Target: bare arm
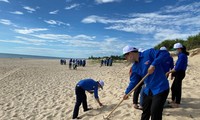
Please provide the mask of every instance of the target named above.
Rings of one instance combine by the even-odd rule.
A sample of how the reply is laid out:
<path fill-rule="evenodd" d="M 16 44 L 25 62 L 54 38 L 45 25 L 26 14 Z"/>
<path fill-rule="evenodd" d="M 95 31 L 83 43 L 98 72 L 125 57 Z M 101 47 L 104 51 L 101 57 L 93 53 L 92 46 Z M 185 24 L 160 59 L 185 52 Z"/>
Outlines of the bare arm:
<path fill-rule="evenodd" d="M 99 106 L 102 106 L 103 105 L 97 97 L 96 100 L 98 102 Z"/>

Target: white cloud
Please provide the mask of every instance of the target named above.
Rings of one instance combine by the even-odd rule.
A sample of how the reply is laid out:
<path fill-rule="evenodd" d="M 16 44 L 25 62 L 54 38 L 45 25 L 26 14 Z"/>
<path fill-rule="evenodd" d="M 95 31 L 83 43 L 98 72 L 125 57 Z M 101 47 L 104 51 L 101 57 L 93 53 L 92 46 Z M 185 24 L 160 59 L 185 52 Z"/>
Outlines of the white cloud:
<path fill-rule="evenodd" d="M 26 7 L 22 7 L 28 11 L 26 12 L 32 13 L 36 11 L 37 10 L 28 6 L 24 6 Z"/>
<path fill-rule="evenodd" d="M 69 6 L 66 6 L 65 9 L 68 10 L 75 8 L 79 6 L 79 4 L 73 4 Z"/>
<path fill-rule="evenodd" d="M 109 20 L 109 19 L 105 17 L 95 16 L 97 15 L 92 15 L 90 16 L 89 16 L 83 19 L 81 22 L 86 23 L 99 23 L 97 22 L 102 23 L 106 24 L 109 23 L 118 22 L 114 20 Z"/>
<path fill-rule="evenodd" d="M 45 31 L 49 29 L 45 28 L 35 28 L 29 29 L 25 28 L 23 29 L 14 29 L 15 32 L 22 34 L 28 34 L 40 31 Z"/>
<path fill-rule="evenodd" d="M 17 27 L 17 25 L 16 25 L 9 20 L 5 19 L 0 19 L 0 23 L 6 25 L 11 25 L 15 27 Z"/>
<path fill-rule="evenodd" d="M 49 14 L 56 14 L 60 11 L 58 10 L 53 11 L 49 12 Z"/>
<path fill-rule="evenodd" d="M 0 42 L 9 43 L 13 43 L 24 44 L 28 44 L 24 41 L 18 40 L 0 40 Z"/>
<path fill-rule="evenodd" d="M 83 39 L 86 40 L 84 39 L 89 40 L 93 40 L 97 37 L 95 36 L 89 36 L 81 34 L 81 35 L 74 36 L 74 39 Z"/>
<path fill-rule="evenodd" d="M 46 41 L 41 39 L 34 39 L 20 36 L 16 36 L 16 39 L 22 40 L 26 42 L 27 44 L 38 45 L 46 45 Z"/>
<path fill-rule="evenodd" d="M 13 23 L 9 20 L 5 19 L 0 19 L 0 23 L 6 25 L 11 25 Z"/>
<path fill-rule="evenodd" d="M 125 41 L 117 39 L 118 38 L 109 38 L 111 37 L 101 40 L 99 40 L 95 37 L 97 36 L 90 36 L 82 34 L 73 36 L 64 34 L 32 34 L 31 36 L 41 39 L 44 39 L 49 41 L 47 42 L 51 42 L 53 46 L 57 46 L 59 45 L 66 48 L 74 49 L 74 51 L 70 52 L 73 54 L 75 50 L 75 49 L 80 48 L 78 49 L 78 53 L 77 55 L 84 52 L 85 53 L 88 53 L 89 55 L 93 55 L 97 54 L 104 55 L 117 54 L 118 50 L 117 52 L 116 49 L 120 49 L 120 50 L 126 45 L 125 42 Z M 91 52 L 91 48 L 95 48 L 95 50 L 92 50 Z M 58 44 L 53 44 L 55 42 Z M 110 47 L 111 46 L 113 47 Z"/>
<path fill-rule="evenodd" d="M 52 20 L 45 20 L 43 21 L 51 25 L 57 25 L 62 26 L 60 25 L 69 26 L 71 25 L 69 23 L 65 23 L 60 21 Z"/>
<path fill-rule="evenodd" d="M 56 40 L 70 39 L 71 39 L 71 36 L 70 35 L 58 34 L 33 34 L 32 36 L 43 39 Z"/>
<path fill-rule="evenodd" d="M 198 34 L 199 31 L 194 31 L 190 32 L 192 31 L 187 31 L 187 34 L 186 32 L 182 33 L 180 31 L 167 29 L 163 29 L 163 30 L 158 31 L 160 32 L 155 33 L 154 38 L 157 40 L 163 40 L 178 39 L 182 39 L 186 40 L 189 36 L 196 34 Z"/>
<path fill-rule="evenodd" d="M 13 12 L 10 12 L 10 13 L 19 15 L 23 15 L 23 12 L 17 11 Z"/>
<path fill-rule="evenodd" d="M 178 7 L 170 6 L 166 6 L 168 7 L 164 8 L 164 12 L 171 13 L 175 13 L 179 12 L 177 13 L 184 12 L 195 12 L 193 13 L 198 12 L 200 12 L 200 2 L 196 2 L 186 5 L 176 6 Z"/>
<path fill-rule="evenodd" d="M 106 29 L 110 29 L 122 31 L 128 32 L 132 32 L 142 34 L 146 34 L 151 33 L 156 31 L 156 27 L 155 26 L 147 25 L 145 25 L 147 26 L 138 24 L 136 25 L 132 25 L 128 26 L 130 25 L 124 25 L 120 24 L 116 25 L 118 24 L 108 27 L 104 28 Z"/>
<path fill-rule="evenodd" d="M 54 20 L 44 20 L 45 22 L 52 25 L 56 25 L 58 23 Z"/>
<path fill-rule="evenodd" d="M 0 0 L 0 2 L 5 2 L 10 3 L 8 0 Z"/>
<path fill-rule="evenodd" d="M 82 34 L 74 36 L 72 36 L 64 34 L 33 34 L 30 36 L 32 36 L 42 39 L 56 40 L 61 41 L 66 41 L 81 40 L 85 40 L 90 41 L 95 39 L 97 37 L 93 36 L 90 36 Z"/>
<path fill-rule="evenodd" d="M 186 36 L 191 35 L 194 33 L 198 33 L 200 26 L 200 20 L 199 22 L 200 16 L 200 2 L 194 2 L 196 3 L 192 3 L 192 4 L 173 7 L 174 8 L 168 6 L 167 9 L 163 9 L 159 11 L 150 13 L 133 13 L 128 16 L 121 17 L 120 19 L 104 17 L 95 15 L 91 15 L 87 17 L 82 20 L 82 23 L 88 23 L 86 24 L 93 23 L 99 23 L 106 24 L 105 30 L 106 29 L 115 30 L 127 32 L 130 32 L 138 34 L 149 34 L 153 35 L 156 40 L 165 39 L 186 38 Z M 172 32 L 168 31 L 166 30 L 171 30 Z M 169 33 L 166 36 L 165 33 Z"/>
<path fill-rule="evenodd" d="M 95 0 L 95 2 L 99 4 L 108 3 L 116 2 L 120 2 L 122 0 Z"/>
<path fill-rule="evenodd" d="M 37 40 L 23 37 L 16 37 L 16 39 L 12 40 L 1 40 L 0 38 L 0 42 L 9 43 L 25 44 L 26 45 L 46 45 L 44 41 L 40 40 Z"/>

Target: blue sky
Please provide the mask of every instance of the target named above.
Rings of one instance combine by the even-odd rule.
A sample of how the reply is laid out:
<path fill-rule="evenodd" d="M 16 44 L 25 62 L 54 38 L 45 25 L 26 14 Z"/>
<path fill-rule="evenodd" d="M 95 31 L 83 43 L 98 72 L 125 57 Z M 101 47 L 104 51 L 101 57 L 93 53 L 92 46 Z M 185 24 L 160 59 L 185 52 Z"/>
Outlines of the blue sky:
<path fill-rule="evenodd" d="M 131 45 L 137 48 L 149 49 L 153 47 L 164 40 L 169 39 L 185 39 L 189 36 L 198 34 L 200 31 L 200 0 L 0 0 L 0 53 L 9 53 L 24 54 L 48 56 L 82 58 L 86 58 L 92 55 L 95 56 L 99 56 L 122 55 L 122 48 L 127 45 Z"/>

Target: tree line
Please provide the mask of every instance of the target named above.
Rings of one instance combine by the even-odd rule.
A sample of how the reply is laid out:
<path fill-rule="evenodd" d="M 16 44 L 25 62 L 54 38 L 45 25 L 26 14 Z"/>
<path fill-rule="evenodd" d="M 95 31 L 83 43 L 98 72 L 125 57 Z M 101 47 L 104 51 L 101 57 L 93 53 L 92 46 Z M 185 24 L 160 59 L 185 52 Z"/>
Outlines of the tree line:
<path fill-rule="evenodd" d="M 124 59 L 122 55 L 121 56 L 117 55 L 111 55 L 111 56 L 97 57 L 92 56 L 87 59 L 91 59 L 96 60 L 102 59 L 111 58 L 113 60 L 123 60 Z"/>
<path fill-rule="evenodd" d="M 185 46 L 186 46 L 187 50 L 195 49 L 196 48 L 200 48 L 200 33 L 198 34 L 193 36 L 189 36 L 186 40 L 178 39 L 170 40 L 166 40 L 162 42 L 154 47 L 155 49 L 159 49 L 160 47 L 164 46 L 169 50 L 173 50 L 173 45 L 178 42 L 179 42 Z"/>

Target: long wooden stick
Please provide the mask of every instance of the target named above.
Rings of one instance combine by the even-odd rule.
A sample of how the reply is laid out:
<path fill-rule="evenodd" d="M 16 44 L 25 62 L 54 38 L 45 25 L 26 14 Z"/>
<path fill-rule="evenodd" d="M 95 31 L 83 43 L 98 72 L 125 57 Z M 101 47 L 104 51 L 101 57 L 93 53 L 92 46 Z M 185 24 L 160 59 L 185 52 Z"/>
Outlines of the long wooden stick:
<path fill-rule="evenodd" d="M 143 81 L 147 78 L 149 74 L 147 73 L 140 81 L 127 95 L 128 97 L 134 90 L 135 92 L 135 88 L 136 90 L 139 86 L 140 85 L 141 85 Z M 124 100 L 123 98 L 115 107 L 109 114 L 108 116 L 103 119 L 108 119 L 111 115 L 119 106 Z"/>

